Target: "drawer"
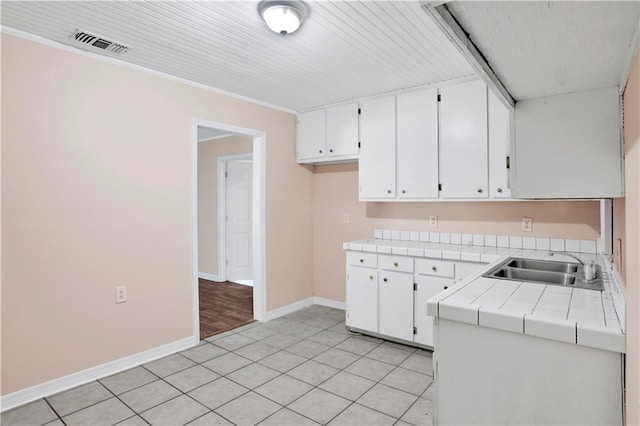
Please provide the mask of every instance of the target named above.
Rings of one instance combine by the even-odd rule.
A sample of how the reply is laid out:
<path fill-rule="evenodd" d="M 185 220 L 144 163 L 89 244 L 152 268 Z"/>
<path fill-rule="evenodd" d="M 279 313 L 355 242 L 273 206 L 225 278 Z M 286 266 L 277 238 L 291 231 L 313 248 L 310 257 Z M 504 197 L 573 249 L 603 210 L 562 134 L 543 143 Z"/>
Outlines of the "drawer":
<path fill-rule="evenodd" d="M 354 266 L 360 266 L 372 268 L 377 268 L 377 255 L 375 254 L 363 252 L 359 252 L 347 251 L 347 264 Z"/>
<path fill-rule="evenodd" d="M 454 262 L 450 262 L 446 261 L 430 259 L 416 259 L 416 273 L 426 275 L 454 278 Z"/>
<path fill-rule="evenodd" d="M 380 255 L 378 260 L 380 269 L 395 271 L 406 272 L 413 273 L 414 269 L 414 262 L 413 258 L 408 257 Z"/>

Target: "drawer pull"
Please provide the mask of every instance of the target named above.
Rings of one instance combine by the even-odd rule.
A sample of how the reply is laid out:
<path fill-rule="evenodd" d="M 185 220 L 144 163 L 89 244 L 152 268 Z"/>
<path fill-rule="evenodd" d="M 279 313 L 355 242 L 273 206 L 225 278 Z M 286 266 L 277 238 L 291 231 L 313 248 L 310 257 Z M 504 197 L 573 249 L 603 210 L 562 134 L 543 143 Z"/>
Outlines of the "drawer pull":
<path fill-rule="evenodd" d="M 432 271 L 436 272 L 437 271 L 437 267 L 436 266 L 432 266 Z"/>
<path fill-rule="evenodd" d="M 398 262 L 394 262 L 393 265 L 393 266 L 397 268 L 398 266 Z"/>
<path fill-rule="evenodd" d="M 448 288 L 449 287 L 445 285 L 444 288 L 444 290 L 447 290 Z"/>
<path fill-rule="evenodd" d="M 383 278 L 383 281 L 386 282 L 389 280 L 387 278 Z"/>
<path fill-rule="evenodd" d="M 361 258 L 360 261 L 360 263 L 363 263 L 364 261 L 365 260 Z"/>

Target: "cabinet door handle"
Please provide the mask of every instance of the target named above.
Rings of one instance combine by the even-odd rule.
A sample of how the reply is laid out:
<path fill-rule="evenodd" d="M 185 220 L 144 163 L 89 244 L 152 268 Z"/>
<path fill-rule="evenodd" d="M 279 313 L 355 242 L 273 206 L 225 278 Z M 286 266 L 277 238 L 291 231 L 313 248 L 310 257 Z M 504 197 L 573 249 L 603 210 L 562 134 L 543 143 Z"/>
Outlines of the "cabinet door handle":
<path fill-rule="evenodd" d="M 392 192 L 389 188 L 387 191 L 388 194 L 391 194 Z"/>
<path fill-rule="evenodd" d="M 321 154 L 324 152 L 321 150 L 319 150 L 319 153 Z"/>
<path fill-rule="evenodd" d="M 448 286 L 445 285 L 444 288 L 444 290 L 448 289 Z"/>
<path fill-rule="evenodd" d="M 369 277 L 370 280 L 373 280 L 374 277 L 371 275 Z"/>
<path fill-rule="evenodd" d="M 363 263 L 364 261 L 365 260 L 361 258 L 360 261 L 360 263 Z"/>
<path fill-rule="evenodd" d="M 432 266 L 432 271 L 436 272 L 437 271 L 437 267 L 436 266 Z"/>
<path fill-rule="evenodd" d="M 503 191 L 502 188 L 497 188 L 497 192 L 500 193 L 504 192 Z"/>
<path fill-rule="evenodd" d="M 478 188 L 477 191 L 478 193 L 482 193 L 484 191 L 480 188 Z"/>
<path fill-rule="evenodd" d="M 394 262 L 393 265 L 393 266 L 397 268 L 398 266 L 398 262 Z"/>
<path fill-rule="evenodd" d="M 401 192 L 403 193 L 401 194 L 405 194 L 406 192 L 407 191 L 403 189 Z"/>
<path fill-rule="evenodd" d="M 333 153 L 333 149 L 330 149 L 329 152 L 332 153 Z"/>
<path fill-rule="evenodd" d="M 389 280 L 387 278 L 383 278 L 383 281 L 386 282 Z"/>

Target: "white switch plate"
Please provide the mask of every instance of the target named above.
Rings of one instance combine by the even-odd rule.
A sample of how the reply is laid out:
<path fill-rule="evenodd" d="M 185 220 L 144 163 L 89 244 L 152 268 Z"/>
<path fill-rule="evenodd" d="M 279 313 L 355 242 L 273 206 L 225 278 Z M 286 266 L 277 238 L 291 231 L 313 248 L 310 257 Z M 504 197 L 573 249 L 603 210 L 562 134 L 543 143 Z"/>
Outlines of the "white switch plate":
<path fill-rule="evenodd" d="M 117 286 L 115 290 L 115 304 L 124 303 L 127 301 L 127 287 L 125 286 Z"/>
<path fill-rule="evenodd" d="M 433 227 L 437 227 L 438 225 L 438 217 L 436 216 L 429 216 L 429 225 Z"/>
<path fill-rule="evenodd" d="M 522 223 L 521 230 L 524 232 L 532 232 L 533 219 L 532 218 L 524 217 L 522 219 Z"/>

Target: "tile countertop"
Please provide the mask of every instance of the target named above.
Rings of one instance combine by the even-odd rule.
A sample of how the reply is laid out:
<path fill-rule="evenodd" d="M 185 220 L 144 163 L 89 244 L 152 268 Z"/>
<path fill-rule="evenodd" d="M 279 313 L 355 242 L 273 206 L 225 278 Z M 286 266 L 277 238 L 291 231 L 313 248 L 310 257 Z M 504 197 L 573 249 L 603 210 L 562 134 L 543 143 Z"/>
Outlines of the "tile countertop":
<path fill-rule="evenodd" d="M 572 253 L 584 261 L 595 260 L 602 268 L 605 291 L 601 291 L 481 277 L 490 269 L 510 256 L 539 259 L 576 262 L 571 257 L 558 254 L 550 257 L 547 250 L 520 249 L 373 239 L 343 243 L 343 249 L 348 250 L 489 263 L 485 267 L 427 301 L 427 313 L 434 317 L 586 346 L 622 353 L 626 351 L 624 326 L 618 317 L 624 318 L 623 308 L 616 310 L 616 306 L 625 306 L 622 293 L 611 272 L 610 263 L 605 256 L 581 253 Z"/>

